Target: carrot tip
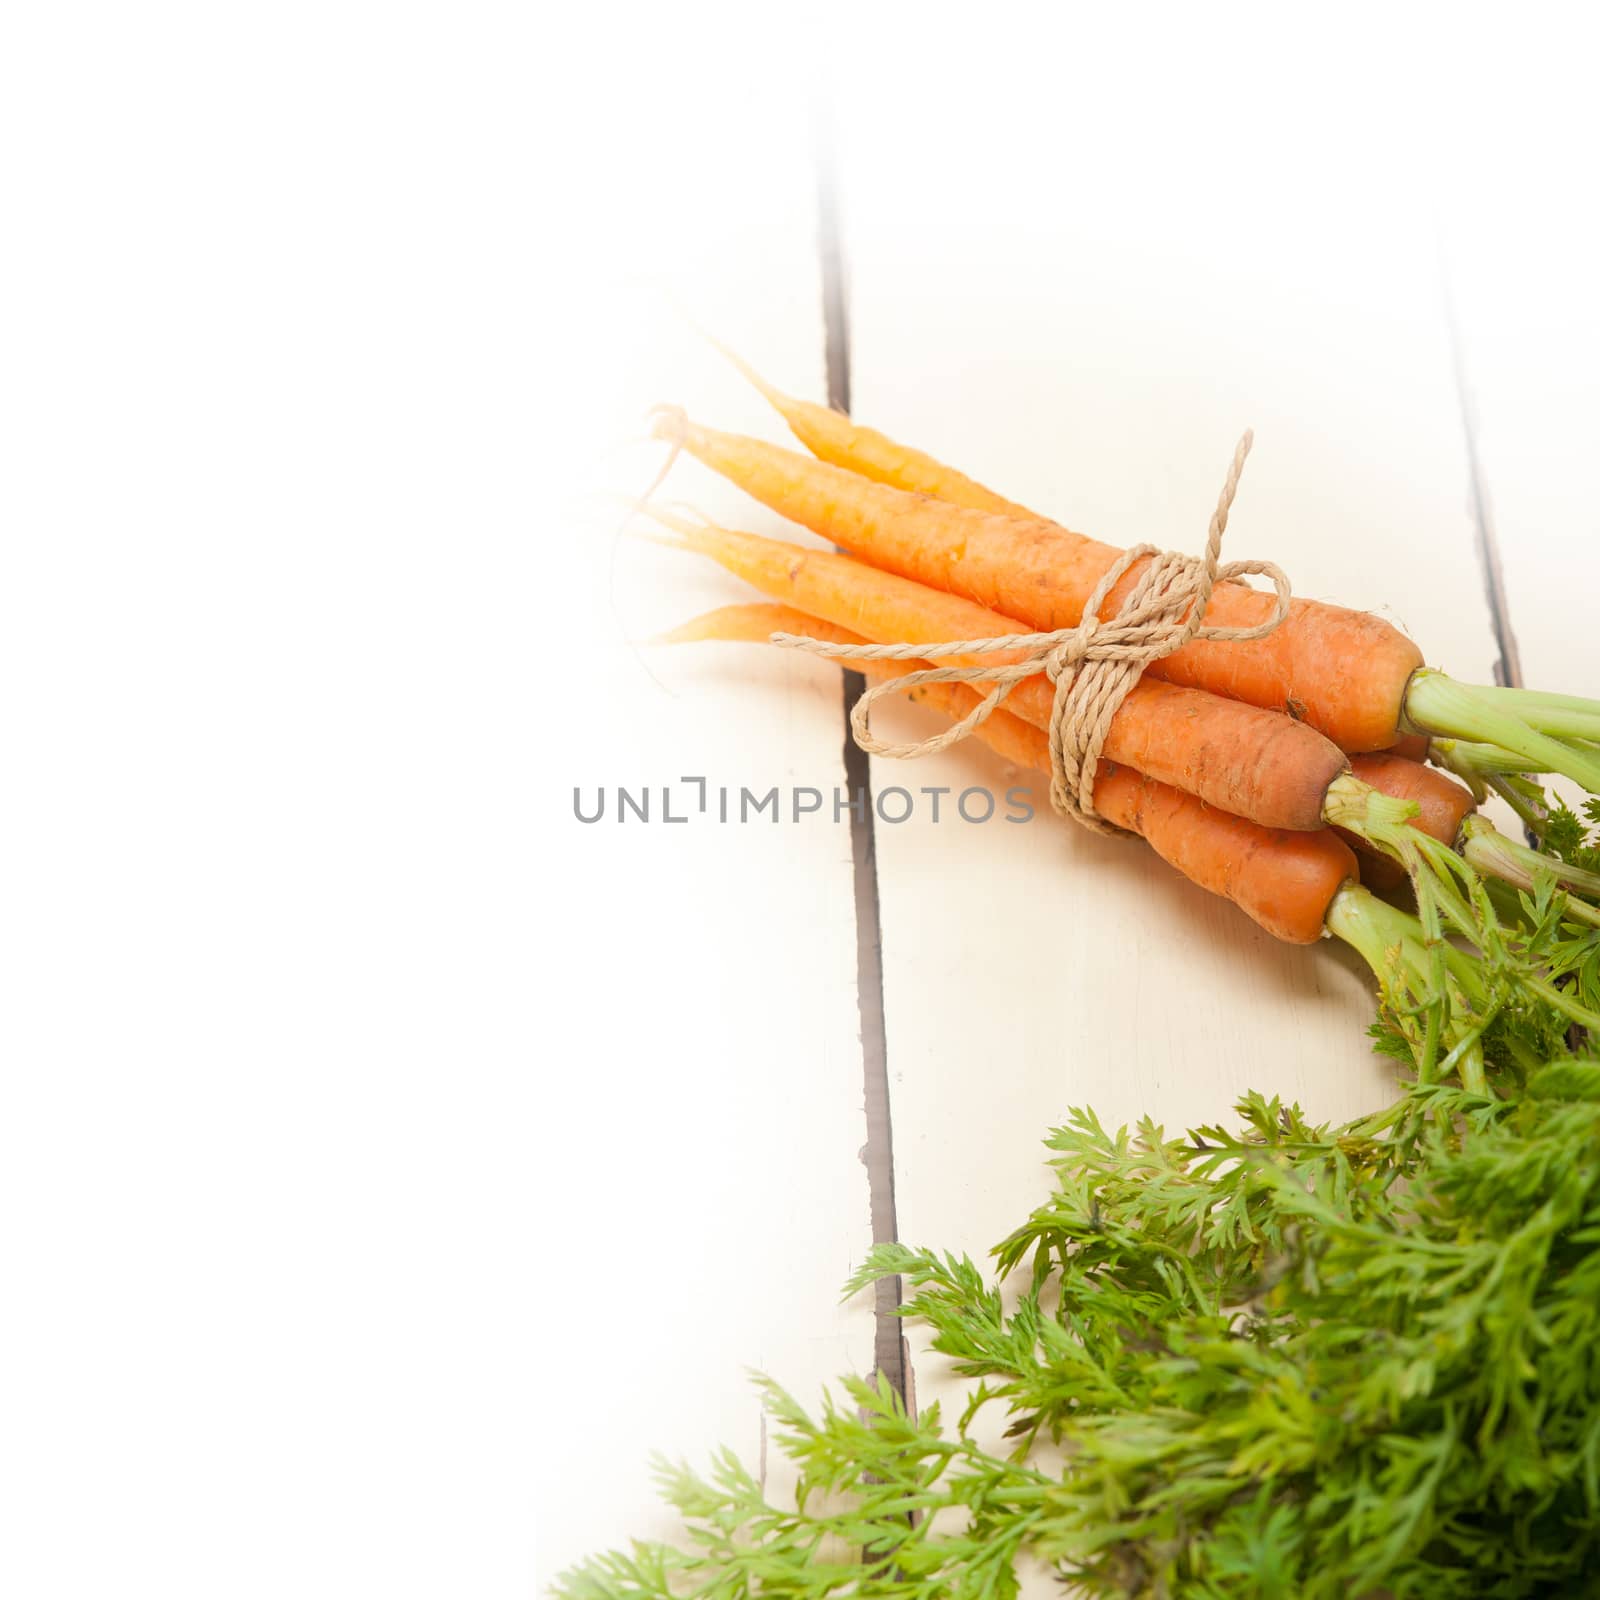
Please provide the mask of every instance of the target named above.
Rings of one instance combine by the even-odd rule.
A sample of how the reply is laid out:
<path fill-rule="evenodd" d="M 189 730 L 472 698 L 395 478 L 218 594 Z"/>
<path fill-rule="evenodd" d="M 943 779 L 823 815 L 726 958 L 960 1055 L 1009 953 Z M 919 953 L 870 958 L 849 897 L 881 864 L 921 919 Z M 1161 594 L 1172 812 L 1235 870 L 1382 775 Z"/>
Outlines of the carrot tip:
<path fill-rule="evenodd" d="M 737 607 L 724 607 L 698 616 L 651 637 L 646 643 L 653 646 L 665 646 L 712 642 L 721 643 L 756 643 L 761 641 L 753 637 L 745 637 L 736 626 L 729 625 L 727 613 L 741 609 Z"/>
<path fill-rule="evenodd" d="M 723 342 L 708 333 L 703 333 L 702 337 L 770 404 L 781 413 L 792 403 L 791 399 L 762 377 L 750 364 Z"/>
<path fill-rule="evenodd" d="M 729 622 L 729 613 L 735 613 L 748 608 L 736 607 L 726 607 L 698 616 L 656 635 L 644 642 L 653 646 L 667 646 L 700 643 L 761 643 L 767 641 L 753 634 L 746 634 L 737 624 Z"/>
<path fill-rule="evenodd" d="M 692 506 L 678 502 L 669 507 L 660 506 L 652 502 L 630 499 L 628 503 L 632 510 L 649 518 L 660 526 L 680 536 L 682 540 L 692 542 L 716 531 L 714 525 Z"/>

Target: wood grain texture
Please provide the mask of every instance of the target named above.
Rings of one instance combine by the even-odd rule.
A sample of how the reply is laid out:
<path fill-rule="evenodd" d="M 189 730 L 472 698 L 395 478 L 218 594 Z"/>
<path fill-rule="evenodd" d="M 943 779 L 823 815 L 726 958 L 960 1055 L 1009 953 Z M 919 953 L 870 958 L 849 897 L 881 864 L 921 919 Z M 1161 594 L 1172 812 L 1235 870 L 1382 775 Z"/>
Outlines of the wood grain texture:
<path fill-rule="evenodd" d="M 959 61 L 899 58 L 925 115 L 843 70 L 849 125 L 845 232 L 851 269 L 855 416 L 944 457 L 1000 492 L 1103 539 L 1198 548 L 1234 441 L 1248 424 L 1257 436 L 1224 553 L 1278 560 L 1301 594 L 1383 611 L 1412 633 L 1431 660 L 1469 681 L 1490 681 L 1496 651 L 1474 549 L 1467 466 L 1430 224 L 1376 142 L 1282 84 L 1208 80 L 1208 59 L 1151 62 L 1139 95 L 1098 87 L 1094 58 L 1036 61 L 1017 37 L 975 42 Z M 1229 906 L 1191 889 L 1145 851 L 1054 822 L 1040 797 L 1041 817 L 1027 826 L 931 824 L 926 813 L 878 832 L 900 1237 L 979 1255 L 1024 1217 L 1047 1190 L 1038 1139 L 1074 1105 L 1091 1104 L 1112 1125 L 1149 1112 L 1170 1126 L 1222 1116 L 1244 1088 L 1280 1093 L 1329 1118 L 1378 1105 L 1391 1085 L 1365 1046 L 1372 987 L 1353 958 L 1330 942 L 1311 950 L 1277 947 Z M 877 763 L 876 785 L 1004 785 L 1011 777 L 989 757 L 963 749 L 913 765 Z M 919 1399 L 946 1392 L 945 1365 L 913 1341 Z"/>

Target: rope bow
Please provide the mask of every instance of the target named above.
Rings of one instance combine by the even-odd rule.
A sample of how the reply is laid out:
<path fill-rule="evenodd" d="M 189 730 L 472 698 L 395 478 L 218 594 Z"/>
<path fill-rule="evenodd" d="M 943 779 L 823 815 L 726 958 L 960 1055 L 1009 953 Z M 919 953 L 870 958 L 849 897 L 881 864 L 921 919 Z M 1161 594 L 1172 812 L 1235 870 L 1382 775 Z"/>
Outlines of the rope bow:
<path fill-rule="evenodd" d="M 1211 520 L 1204 554 L 1195 557 L 1142 544 L 1127 550 L 1098 581 L 1076 626 L 1057 630 L 934 643 L 841 645 L 794 634 L 774 633 L 772 643 L 828 656 L 862 661 L 1011 656 L 1010 660 L 922 668 L 868 687 L 851 712 L 855 742 L 871 754 L 912 759 L 944 750 L 973 734 L 1024 679 L 1043 672 L 1055 687 L 1049 731 L 1052 805 L 1059 811 L 1101 832 L 1117 832 L 1094 811 L 1093 794 L 1103 747 L 1117 710 L 1147 667 L 1193 640 L 1242 641 L 1264 637 L 1286 620 L 1290 599 L 1289 579 L 1276 564 L 1262 560 L 1220 564 L 1221 540 L 1254 435 L 1247 430 L 1238 444 Z M 944 731 L 920 743 L 894 744 L 877 739 L 869 727 L 870 708 L 878 698 L 938 682 L 993 684 L 972 712 Z M 1272 616 L 1249 628 L 1210 627 L 1203 620 L 1217 583 L 1254 575 L 1269 577 L 1277 594 Z M 1112 591 L 1138 562 L 1149 560 L 1112 617 L 1099 614 Z"/>

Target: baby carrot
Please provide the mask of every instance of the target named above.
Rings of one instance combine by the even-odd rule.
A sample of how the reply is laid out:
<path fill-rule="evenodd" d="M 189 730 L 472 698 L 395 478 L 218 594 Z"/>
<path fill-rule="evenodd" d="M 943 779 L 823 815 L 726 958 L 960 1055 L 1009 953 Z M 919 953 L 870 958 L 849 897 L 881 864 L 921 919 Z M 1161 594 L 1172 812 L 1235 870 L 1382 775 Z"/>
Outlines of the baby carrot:
<path fill-rule="evenodd" d="M 718 345 L 722 353 L 780 415 L 800 442 L 817 458 L 877 482 L 933 497 L 948 503 L 1025 518 L 1034 514 L 925 453 L 905 445 L 830 408 L 794 398 L 775 388 L 730 350 Z"/>
<path fill-rule="evenodd" d="M 675 416 L 658 418 L 657 431 L 779 513 L 887 570 L 972 600 L 1045 632 L 1077 624 L 1094 586 L 1123 552 L 1042 519 L 1012 517 L 912 494 L 761 441 L 704 427 Z M 1385 749 L 1401 737 L 1400 719 L 1410 677 L 1424 662 L 1414 644 L 1391 625 L 1369 614 L 1297 598 L 1282 626 L 1259 640 L 1221 642 L 1196 639 L 1148 669 L 1160 678 L 1288 712 L 1352 751 Z M 1213 625 L 1250 628 L 1272 615 L 1273 597 L 1237 584 L 1220 584 L 1206 614 Z M 1106 610 L 1112 612 L 1143 571 L 1138 562 L 1113 590 Z"/>
<path fill-rule="evenodd" d="M 871 642 L 850 630 L 784 605 L 757 603 L 722 607 L 698 617 L 659 637 L 656 643 L 671 644 L 714 641 L 767 643 L 774 633 L 801 634 L 839 644 L 854 645 Z M 1003 708 L 997 709 L 974 733 L 1005 759 L 1019 766 L 1049 771 L 1048 740 L 1040 729 Z M 907 698 L 957 720 L 969 714 L 982 697 L 964 684 L 928 683 L 912 687 Z M 903 676 L 930 664 L 922 661 L 849 661 L 833 658 L 838 667 L 858 668 L 874 679 Z"/>
<path fill-rule="evenodd" d="M 1234 902 L 1267 932 L 1286 942 L 1310 944 L 1323 937 L 1328 909 L 1344 884 L 1360 880 L 1354 853 L 1328 829 L 1312 832 L 1268 829 L 1205 805 L 1197 799 L 1128 768 L 1102 763 L 1094 794 L 1095 807 L 1108 821 L 1142 835 L 1163 859 L 1199 885 Z"/>
<path fill-rule="evenodd" d="M 1472 797 L 1448 778 L 1417 763 L 1380 753 L 1346 761 L 1325 739 L 1289 718 L 1148 678 L 1135 685 L 1113 720 L 1102 755 L 1261 825 L 1313 832 L 1330 823 L 1373 857 L 1367 879 L 1377 887 L 1396 888 L 1400 883 L 1390 865 L 1402 820 L 1448 847 L 1455 844 Z M 795 632 L 818 634 L 819 616 L 853 633 L 848 641 L 935 643 L 1015 633 L 1014 620 L 834 554 L 688 522 L 657 512 L 659 518 L 682 531 L 685 541 L 794 607 Z M 1477 818 L 1467 852 L 1480 870 L 1522 887 L 1540 869 L 1578 896 L 1596 892 L 1586 875 L 1499 835 L 1485 819 Z M 1022 680 L 1006 703 L 1037 729 L 1049 728 L 1054 690 L 1041 675 Z M 1591 913 L 1573 898 L 1572 915 L 1590 921 Z"/>
<path fill-rule="evenodd" d="M 1467 788 L 1435 769 L 1389 752 L 1354 756 L 1351 762 L 1354 775 L 1379 793 L 1415 806 L 1410 826 L 1457 851 L 1480 872 L 1522 889 L 1532 889 L 1540 872 L 1549 874 L 1568 893 L 1567 918 L 1593 926 L 1600 925 L 1600 912 L 1582 897 L 1600 895 L 1600 877 L 1557 857 L 1538 852 L 1502 834 L 1489 819 L 1475 814 L 1475 798 Z M 1393 858 L 1375 853 L 1369 841 L 1337 829 L 1362 855 L 1363 880 L 1375 888 L 1397 888 L 1406 875 Z"/>
<path fill-rule="evenodd" d="M 1351 764 L 1356 775 L 1376 790 L 1395 799 L 1414 802 L 1419 808 L 1411 820 L 1412 825 L 1448 846 L 1455 844 L 1464 818 L 1474 807 L 1473 796 L 1464 786 L 1437 770 L 1393 753 L 1373 753 L 1353 757 Z"/>
<path fill-rule="evenodd" d="M 724 606 L 703 614 L 657 637 L 652 643 L 675 644 L 716 641 L 766 643 L 774 633 L 787 633 L 822 638 L 831 643 L 856 644 L 869 642 L 859 635 L 790 606 L 760 602 Z"/>
<path fill-rule="evenodd" d="M 1096 809 L 1108 822 L 1144 837 L 1157 854 L 1198 885 L 1233 902 L 1269 933 L 1289 943 L 1313 943 L 1322 936 L 1329 906 L 1343 885 L 1360 879 L 1353 852 L 1327 829 L 1311 832 L 1270 829 L 1229 814 L 1122 764 L 1101 762 L 1093 796 Z M 664 642 L 722 639 L 766 639 L 772 632 L 803 631 L 841 643 L 857 642 L 859 636 L 788 607 L 732 606 L 699 618 L 666 636 Z M 976 735 L 1011 762 L 1048 773 L 1051 762 L 1045 733 L 1001 708 L 976 729 Z M 956 721 L 969 714 L 982 697 L 963 683 L 927 683 L 916 689 L 914 698 Z M 919 664 L 867 660 L 859 663 L 871 677 L 903 675 Z"/>
<path fill-rule="evenodd" d="M 1368 613 L 1297 600 L 1283 626 L 1258 641 L 1195 640 L 1153 669 L 1158 675 L 1303 717 L 1352 752 L 1393 748 L 1405 735 L 1437 736 L 1491 745 L 1526 762 L 1525 770 L 1559 773 L 1600 794 L 1600 750 L 1586 740 L 1600 725 L 1600 701 L 1523 690 L 1465 685 L 1423 666 L 1416 648 L 1397 630 Z M 1053 631 L 1063 617 L 1072 626 L 1100 578 L 1122 553 L 1026 512 L 997 518 L 993 492 L 918 452 L 917 481 L 957 511 L 986 511 L 993 519 L 977 537 L 959 523 L 916 552 L 926 563 L 900 569 Z M 726 459 L 716 468 L 763 499 L 759 481 L 771 463 L 739 459 L 766 452 L 801 460 L 772 446 L 692 427 L 679 411 L 660 421 L 657 429 L 713 464 L 719 450 Z M 894 482 L 893 461 L 903 447 L 881 437 L 856 460 L 850 433 L 836 430 L 820 472 L 851 466 Z M 1270 601 L 1240 585 L 1219 587 L 1209 608 L 1212 625 L 1253 625 L 1267 619 Z M 891 536 L 883 548 L 834 533 L 836 540 L 884 566 L 895 567 L 896 540 Z M 1136 564 L 1110 594 L 1115 605 L 1140 578 Z M 893 495 L 889 483 L 862 485 Z M 928 493 L 911 499 L 927 506 Z"/>
<path fill-rule="evenodd" d="M 1475 807 L 1471 793 L 1455 780 L 1418 762 L 1386 752 L 1353 756 L 1349 764 L 1356 777 L 1390 798 L 1417 803 L 1413 825 L 1443 844 L 1454 846 L 1460 834 L 1462 822 Z M 757 603 L 724 607 L 698 618 L 662 638 L 662 643 L 707 640 L 766 642 L 774 632 L 807 635 L 847 646 L 868 642 L 862 636 L 790 606 Z M 1334 830 L 1362 856 L 1362 881 L 1383 888 L 1398 887 L 1407 877 L 1398 863 L 1346 828 Z M 1048 768 L 1048 751 L 1038 727 L 1030 725 L 1028 753 L 1008 755 L 1022 764 L 1035 765 L 1034 753 L 1042 751 L 1041 759 Z M 901 663 L 863 663 L 869 668 L 894 666 L 905 672 L 929 663 L 916 661 Z M 958 715 L 966 715 L 978 698 L 969 692 Z M 962 687 L 936 684 L 924 686 L 929 690 Z"/>
<path fill-rule="evenodd" d="M 1324 936 L 1328 910 L 1343 885 L 1361 880 L 1354 853 L 1327 828 L 1311 831 L 1267 828 L 1219 809 L 1128 766 L 1101 761 L 1092 798 L 1097 811 L 1107 822 L 1141 836 L 1164 861 L 1198 886 L 1235 904 L 1264 930 L 1286 943 L 1312 944 Z M 1041 731 L 1012 716 L 989 742 L 1007 759 L 1049 772 L 1048 742 Z M 923 702 L 955 719 L 968 715 L 981 697 L 963 684 L 924 684 Z"/>
<path fill-rule="evenodd" d="M 1192 689 L 1147 678 L 1134 685 L 1111 723 L 1103 755 L 1193 794 L 1213 805 L 1268 826 L 1314 831 L 1324 826 L 1323 809 L 1329 787 L 1347 767 L 1343 753 L 1314 730 L 1282 715 Z M 967 601 L 829 551 L 813 550 L 655 513 L 689 544 L 775 599 L 880 643 L 931 643 L 1004 636 L 1028 631 L 1017 622 Z M 1007 700 L 1007 707 L 1042 729 L 1050 725 L 1054 688 L 1042 674 L 1022 681 Z M 997 665 L 1020 659 L 1021 651 L 981 659 Z M 952 664 L 971 665 L 981 658 L 961 656 Z"/>

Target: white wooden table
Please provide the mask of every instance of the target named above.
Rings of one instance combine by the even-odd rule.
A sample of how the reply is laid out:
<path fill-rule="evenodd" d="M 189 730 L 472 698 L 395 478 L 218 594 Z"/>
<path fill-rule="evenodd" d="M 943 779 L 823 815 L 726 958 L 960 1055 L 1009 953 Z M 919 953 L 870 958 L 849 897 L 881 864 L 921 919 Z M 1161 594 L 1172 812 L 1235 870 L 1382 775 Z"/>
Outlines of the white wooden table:
<path fill-rule="evenodd" d="M 931 7 L 649 8 L 335 4 L 271 8 L 32 7 L 0 48 L 4 215 L 0 637 L 6 748 L 0 1366 L 0 1590 L 27 1596 L 527 1596 L 588 1551 L 673 1530 L 649 1484 L 649 1450 L 700 1462 L 724 1443 L 785 1488 L 747 1367 L 811 1399 L 834 1375 L 883 1367 L 916 1405 L 948 1388 L 943 1365 L 868 1298 L 838 1295 L 876 1236 L 981 1255 L 1047 1192 L 1041 1138 L 1076 1103 L 1119 1119 L 1211 1120 L 1251 1086 L 1345 1117 L 1391 1092 L 1364 1039 L 1372 986 L 1340 948 L 1284 949 L 1138 849 L 1055 824 L 851 821 L 664 822 L 692 789 L 1006 785 L 1011 775 L 970 745 L 909 770 L 847 756 L 842 682 L 829 664 L 756 648 L 650 649 L 651 634 L 741 593 L 731 579 L 614 531 L 662 460 L 643 418 L 661 400 L 728 428 L 785 436 L 695 324 L 799 395 L 847 391 L 855 414 L 1102 538 L 1195 547 L 1239 431 L 1257 430 L 1229 550 L 1280 561 L 1301 593 L 1388 610 L 1454 675 L 1597 690 L 1599 353 L 1588 52 L 1535 28 L 1479 38 L 1401 19 L 1101 18 L 939 26 Z M 686 461 L 662 490 L 732 524 L 784 535 L 784 525 Z M 653 820 L 578 822 L 573 796 L 650 791 Z M 818 184 L 818 117 L 830 133 L 835 183 Z"/>
<path fill-rule="evenodd" d="M 1232 554 L 1275 558 L 1303 593 L 1385 611 L 1459 678 L 1584 686 L 1600 666 L 1589 632 L 1600 546 L 1587 473 L 1599 403 L 1593 231 L 1552 202 L 1565 152 L 1557 127 L 1523 130 L 1536 182 L 1510 161 L 1483 178 L 1477 147 L 1449 153 L 1450 127 L 1419 131 L 1369 80 L 1365 120 L 1350 117 L 1345 84 L 1245 81 L 1216 94 L 1184 53 L 1147 64 L 1138 92 L 989 37 L 956 58 L 866 28 L 828 83 L 834 175 L 813 215 L 814 127 L 799 104 L 762 120 L 788 205 L 758 239 L 718 189 L 688 229 L 706 249 L 676 282 L 699 318 L 786 388 L 822 399 L 829 341 L 854 414 L 1058 519 L 1119 543 L 1197 544 L 1235 437 L 1250 424 L 1258 439 L 1229 535 Z M 867 1296 L 841 1310 L 831 1295 L 875 1234 L 981 1255 L 1047 1192 L 1040 1138 L 1077 1103 L 1116 1123 L 1152 1111 L 1172 1126 L 1220 1116 L 1250 1086 L 1297 1099 L 1320 1117 L 1348 1117 L 1383 1100 L 1390 1079 L 1366 1047 L 1370 979 L 1341 947 L 1283 948 L 1147 854 L 1066 827 L 933 824 L 925 807 L 902 825 L 870 824 L 871 871 L 852 875 L 848 824 L 717 831 L 698 858 L 699 917 L 674 923 L 684 848 L 636 837 L 626 856 L 630 921 L 683 936 L 637 947 L 652 995 L 671 971 L 701 996 L 681 1009 L 674 1095 L 678 1161 L 652 1212 L 663 1274 L 681 1293 L 628 1364 L 627 1432 L 603 1425 L 580 1389 L 558 1411 L 587 1455 L 545 1490 L 549 1567 L 605 1538 L 668 1528 L 635 1484 L 643 1444 L 701 1460 L 717 1440 L 777 1471 L 738 1368 L 755 1363 L 806 1395 L 839 1370 L 886 1365 L 914 1404 L 950 1386 L 943 1362 L 917 1342 L 874 1336 Z M 630 776 L 666 779 L 686 764 L 832 788 L 841 781 L 842 705 L 833 667 L 705 646 L 649 664 L 671 695 L 633 680 L 662 744 L 629 756 Z M 672 333 L 676 366 L 653 369 L 658 393 L 717 423 L 786 437 L 714 359 Z M 739 588 L 630 549 L 627 614 L 665 625 Z M 1004 787 L 1017 778 L 970 744 L 918 765 L 872 761 L 872 784 Z M 690 464 L 665 490 L 737 525 L 769 530 L 772 519 Z M 631 1273 L 604 1258 L 577 1266 L 592 1306 L 633 1299 Z M 739 1099 L 717 1106 L 730 1002 L 753 1030 L 738 1060 Z M 634 1023 L 610 1023 L 608 1080 L 631 1079 Z M 582 1204 L 615 1204 L 605 1136 Z M 882 92 L 884 52 L 918 91 Z M 631 1315 L 610 1338 L 612 1395 Z M 818 276 L 840 275 L 841 301 L 828 306 Z M 620 1486 L 597 1512 L 586 1484 Z M 886 711 L 885 725 L 921 726 L 917 713 Z M 638 717 L 625 692 L 606 718 Z M 762 252 L 746 283 L 724 277 Z M 747 1172 L 752 1146 L 774 1170 Z"/>

